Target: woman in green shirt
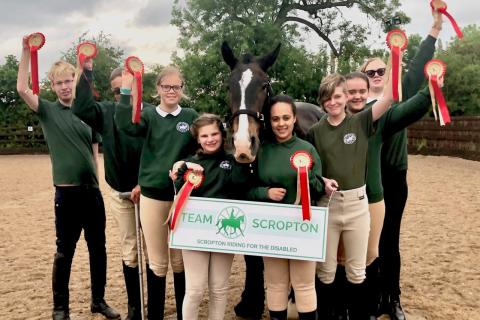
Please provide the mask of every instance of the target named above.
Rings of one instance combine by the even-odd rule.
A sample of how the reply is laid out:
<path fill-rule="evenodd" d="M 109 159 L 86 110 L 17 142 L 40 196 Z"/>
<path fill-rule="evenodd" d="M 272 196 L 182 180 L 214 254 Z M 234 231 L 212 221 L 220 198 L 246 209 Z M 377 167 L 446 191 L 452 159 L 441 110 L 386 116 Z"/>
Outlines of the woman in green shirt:
<path fill-rule="evenodd" d="M 313 159 L 313 166 L 309 173 L 309 185 L 312 198 L 317 198 L 323 193 L 321 162 L 317 152 L 311 144 L 299 138 L 293 133 L 296 122 L 296 107 L 292 97 L 281 95 L 272 98 L 269 112 L 266 112 L 267 140 L 261 145 L 258 155 L 258 181 L 255 187 L 249 193 L 249 198 L 253 200 L 294 204 L 297 196 L 297 171 L 292 168 L 290 161 L 291 156 L 298 151 L 307 151 Z M 264 257 L 265 275 L 267 286 L 267 303 L 271 319 L 278 320 L 287 319 L 288 292 L 291 284 L 295 292 L 297 310 L 299 311 L 299 319 L 307 320 L 316 319 L 315 268 L 316 262 L 299 260 Z"/>
<path fill-rule="evenodd" d="M 328 224 L 326 262 L 318 264 L 319 288 L 317 288 L 318 312 L 320 318 L 328 318 L 332 311 L 333 284 L 337 266 L 337 253 L 340 239 L 342 237 L 346 259 L 345 263 L 347 278 L 349 285 L 347 303 L 349 308 L 351 320 L 364 319 L 369 317 L 364 304 L 365 292 L 364 284 L 370 219 L 366 191 L 367 158 L 368 140 L 375 132 L 374 122 L 381 117 L 393 100 L 391 86 L 391 82 L 387 83 L 383 97 L 371 107 L 354 115 L 346 114 L 347 95 L 345 78 L 338 74 L 332 74 L 323 79 L 319 89 L 319 103 L 328 114 L 311 128 L 308 134 L 308 140 L 312 142 L 319 153 L 322 160 L 322 171 L 324 176 L 326 195 L 320 199 L 319 206 L 329 206 L 329 219 Z"/>

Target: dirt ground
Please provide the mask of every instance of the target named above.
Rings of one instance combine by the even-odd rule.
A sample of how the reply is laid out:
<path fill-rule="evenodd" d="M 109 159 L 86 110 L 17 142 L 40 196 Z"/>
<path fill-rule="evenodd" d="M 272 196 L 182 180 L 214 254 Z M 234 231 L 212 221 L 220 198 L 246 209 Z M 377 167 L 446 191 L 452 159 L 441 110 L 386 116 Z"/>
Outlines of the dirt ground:
<path fill-rule="evenodd" d="M 402 257 L 402 300 L 411 320 L 434 319 L 480 319 L 480 163 L 456 158 L 440 157 L 410 156 L 409 185 L 409 198 L 403 222 L 401 239 Z M 4 199 L 0 205 L 0 301 L 1 319 L 50 319 L 52 303 L 51 286 L 51 267 L 55 248 L 53 198 L 50 162 L 48 155 L 17 155 L 13 156 L 0 156 L 0 193 Z M 109 198 L 105 196 L 107 219 L 108 281 L 105 300 L 126 315 L 126 296 L 123 279 L 117 227 L 109 213 Z M 70 286 L 72 320 L 103 319 L 91 315 L 89 309 L 90 300 L 88 255 L 85 241 L 80 238 L 73 264 Z M 235 260 L 232 272 L 229 302 L 225 319 L 234 319 L 233 306 L 239 301 L 243 280 L 243 259 L 239 255 Z M 169 276 L 166 311 L 167 318 L 172 319 L 175 312 L 171 274 Z M 105 195 L 108 187 L 102 178 L 101 188 Z M 206 319 L 204 302 L 200 319 Z"/>

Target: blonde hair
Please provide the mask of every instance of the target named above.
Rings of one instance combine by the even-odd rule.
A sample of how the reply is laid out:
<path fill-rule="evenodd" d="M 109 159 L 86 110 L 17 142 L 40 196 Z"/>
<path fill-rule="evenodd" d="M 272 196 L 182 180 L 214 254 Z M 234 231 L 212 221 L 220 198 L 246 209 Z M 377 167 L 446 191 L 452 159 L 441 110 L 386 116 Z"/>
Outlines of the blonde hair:
<path fill-rule="evenodd" d="M 162 70 L 158 75 L 156 81 L 156 85 L 159 86 L 164 77 L 171 75 L 178 75 L 182 82 L 182 84 L 183 86 L 185 81 L 181 71 L 178 67 L 171 65 L 169 65 L 162 69 Z"/>
<path fill-rule="evenodd" d="M 384 60 L 380 57 L 374 57 L 367 59 L 361 66 L 359 72 L 365 73 L 367 67 L 371 62 L 376 61 L 380 61 L 385 64 Z"/>
<path fill-rule="evenodd" d="M 180 79 L 182 83 L 182 87 L 184 88 L 185 80 L 183 75 L 180 69 L 177 67 L 173 65 L 169 65 L 169 66 L 164 67 L 160 73 L 158 75 L 156 81 L 156 86 L 158 87 L 163 79 L 167 76 L 173 75 L 177 75 Z M 183 89 L 181 94 L 181 98 L 184 99 L 188 100 L 190 98 L 184 93 L 184 89 Z M 153 96 L 153 98 L 159 98 L 159 97 L 158 93 L 157 95 Z"/>
<path fill-rule="evenodd" d="M 318 96 L 317 101 L 323 109 L 323 104 L 331 98 L 335 91 L 338 86 L 342 86 L 344 94 L 346 92 L 346 88 L 345 84 L 346 80 L 345 77 L 337 73 L 333 73 L 325 77 L 320 84 L 318 92 Z"/>
<path fill-rule="evenodd" d="M 76 68 L 71 64 L 65 61 L 61 60 L 56 62 L 55 62 L 50 69 L 48 73 L 48 78 L 52 83 L 56 77 L 61 76 L 68 75 L 72 75 L 74 78 L 76 73 Z"/>

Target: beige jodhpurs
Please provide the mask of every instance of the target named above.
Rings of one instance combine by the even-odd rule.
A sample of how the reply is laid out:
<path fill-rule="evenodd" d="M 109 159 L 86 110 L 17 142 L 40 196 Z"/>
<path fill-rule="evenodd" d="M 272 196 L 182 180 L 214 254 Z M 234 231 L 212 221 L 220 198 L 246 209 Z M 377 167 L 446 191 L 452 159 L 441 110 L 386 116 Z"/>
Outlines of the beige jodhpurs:
<path fill-rule="evenodd" d="M 157 277 L 165 277 L 168 270 L 169 257 L 173 272 L 178 273 L 184 270 L 181 250 L 168 248 L 168 242 L 169 228 L 168 224 L 164 224 L 167 218 L 169 210 L 173 201 L 162 201 L 149 198 L 142 195 L 140 197 L 140 218 L 149 260 L 149 267 Z"/>

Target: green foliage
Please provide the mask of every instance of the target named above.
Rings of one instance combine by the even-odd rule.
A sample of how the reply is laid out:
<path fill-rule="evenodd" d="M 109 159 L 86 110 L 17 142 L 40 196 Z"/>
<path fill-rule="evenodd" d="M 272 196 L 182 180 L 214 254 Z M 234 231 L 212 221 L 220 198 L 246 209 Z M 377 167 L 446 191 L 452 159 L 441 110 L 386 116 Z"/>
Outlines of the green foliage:
<path fill-rule="evenodd" d="M 356 70 L 371 51 L 364 44 L 370 33 L 366 28 L 344 18 L 340 10 L 353 4 L 347 1 L 337 2 L 313 0 L 266 0 L 262 1 L 246 0 L 196 0 L 182 1 L 176 0 L 172 13 L 173 17 L 171 23 L 179 28 L 180 34 L 178 45 L 183 51 L 183 56 L 174 55 L 174 62 L 183 70 L 187 85 L 186 90 L 191 99 L 188 104 L 198 110 L 225 114 L 227 110 L 227 89 L 225 84 L 230 70 L 223 62 L 220 51 L 221 42 L 226 39 L 238 57 L 246 53 L 262 55 L 272 50 L 280 42 L 282 46 L 278 60 L 269 72 L 275 94 L 282 92 L 292 96 L 296 99 L 315 103 L 319 83 L 323 76 L 328 72 L 333 56 L 338 57 L 338 71 L 344 73 Z M 358 10 L 374 20 L 381 21 L 400 6 L 399 1 L 373 0 L 354 1 Z M 302 44 L 302 38 L 306 32 L 314 32 L 326 42 L 325 46 L 321 46 L 316 54 L 308 53 Z"/>
<path fill-rule="evenodd" d="M 447 65 L 447 71 L 443 91 L 445 95 L 450 112 L 454 115 L 480 115 L 480 54 L 480 28 L 474 24 L 466 27 L 462 30 L 464 35 L 463 39 L 456 39 L 451 42 L 446 50 L 438 54 L 438 58 L 444 61 Z"/>
<path fill-rule="evenodd" d="M 77 45 L 85 41 L 89 41 L 95 43 L 97 47 L 97 55 L 94 60 L 95 87 L 99 92 L 103 100 L 104 99 L 114 99 L 110 89 L 110 84 L 109 80 L 112 70 L 122 65 L 124 56 L 124 51 L 120 48 L 112 44 L 111 37 L 101 31 L 97 36 L 87 37 L 87 31 L 80 35 L 76 41 L 72 42 L 72 46 L 65 52 L 62 52 L 62 58 L 76 66 L 77 56 L 77 50 L 76 52 Z"/>

